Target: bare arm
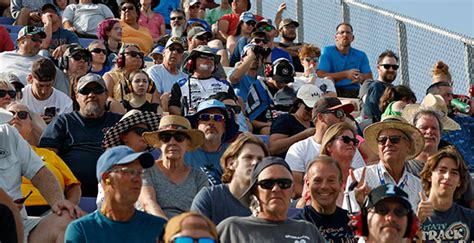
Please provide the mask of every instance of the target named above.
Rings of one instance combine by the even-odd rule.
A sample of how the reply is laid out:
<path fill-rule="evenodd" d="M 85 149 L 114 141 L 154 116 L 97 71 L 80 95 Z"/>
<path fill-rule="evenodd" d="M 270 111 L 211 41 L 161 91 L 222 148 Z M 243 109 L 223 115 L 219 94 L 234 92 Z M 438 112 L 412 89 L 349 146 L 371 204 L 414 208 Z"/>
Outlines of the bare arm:
<path fill-rule="evenodd" d="M 244 61 L 239 64 L 241 65 L 236 66 L 234 70 L 230 76 L 229 77 L 229 82 L 232 84 L 238 84 L 242 78 L 248 71 L 250 67 L 252 62 L 256 59 L 256 57 L 254 53 L 250 48 L 247 52 L 247 56 L 244 60 Z"/>
<path fill-rule="evenodd" d="M 63 25 L 64 29 L 71 30 L 69 31 L 75 32 L 76 30 L 72 23 L 69 21 L 64 21 Z"/>
<path fill-rule="evenodd" d="M 17 207 L 9 196 L 4 190 L 0 188 L 0 203 L 1 203 L 8 207 L 11 211 L 13 215 L 15 220 L 15 224 L 18 242 L 23 242 L 23 234 L 24 230 L 23 229 L 23 225 L 21 217 L 19 211 Z"/>
<path fill-rule="evenodd" d="M 52 15 L 51 13 L 47 13 L 42 15 L 41 19 L 44 24 L 44 31 L 46 34 L 46 38 L 44 38 L 40 47 L 42 48 L 40 49 L 48 49 L 50 44 L 51 44 L 52 38 L 52 32 L 53 34 L 52 27 Z"/>
<path fill-rule="evenodd" d="M 80 184 L 74 184 L 67 186 L 65 189 L 65 195 L 66 199 L 70 201 L 76 205 L 78 205 L 80 200 L 81 194 L 81 189 Z"/>
<path fill-rule="evenodd" d="M 304 174 L 305 173 L 301 172 L 292 171 L 292 175 L 293 175 L 295 189 L 294 194 L 294 198 L 297 198 L 301 196 L 303 189 L 303 180 Z"/>
<path fill-rule="evenodd" d="M 274 21 L 275 25 L 274 26 L 278 29 L 279 29 L 279 25 L 282 19 L 282 14 L 286 8 L 286 3 L 284 2 L 280 4 L 277 10 Z"/>
<path fill-rule="evenodd" d="M 314 135 L 315 131 L 315 128 L 308 128 L 296 134 L 290 137 L 290 136 L 283 134 L 271 134 L 269 140 L 269 152 L 273 155 L 282 153 L 288 150 L 291 145 L 299 141 Z"/>
<path fill-rule="evenodd" d="M 157 201 L 156 200 L 156 193 L 153 187 L 149 186 L 142 186 L 141 191 L 139 198 L 140 203 L 143 208 L 147 213 L 167 219 L 167 217 L 165 213 L 161 208 Z"/>
<path fill-rule="evenodd" d="M 113 99 L 114 98 L 113 95 L 114 91 L 115 83 L 112 77 L 107 73 L 106 72 L 103 76 L 104 82 L 105 80 L 106 87 L 108 91 L 109 97 Z"/>
<path fill-rule="evenodd" d="M 229 35 L 226 33 L 228 33 L 229 23 L 227 20 L 220 20 L 219 22 L 218 20 L 218 25 L 217 29 L 218 33 L 218 38 L 224 43 L 226 43 L 227 39 Z"/>

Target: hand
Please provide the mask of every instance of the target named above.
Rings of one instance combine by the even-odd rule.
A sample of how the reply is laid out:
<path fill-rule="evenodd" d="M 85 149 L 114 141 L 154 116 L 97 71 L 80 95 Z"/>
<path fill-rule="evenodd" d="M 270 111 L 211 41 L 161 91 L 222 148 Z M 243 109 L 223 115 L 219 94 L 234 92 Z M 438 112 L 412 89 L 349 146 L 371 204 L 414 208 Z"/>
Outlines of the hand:
<path fill-rule="evenodd" d="M 362 206 L 365 199 L 365 198 L 369 193 L 371 189 L 366 183 L 365 178 L 366 168 L 365 166 L 362 170 L 362 172 L 360 180 L 359 180 L 357 185 L 354 190 L 357 203 Z M 352 181 L 357 181 L 354 175 L 353 170 L 354 169 L 349 169 L 349 171 Z"/>
<path fill-rule="evenodd" d="M 46 124 L 48 124 L 52 121 L 53 117 L 44 115 L 41 115 L 42 119 L 44 120 Z"/>
<path fill-rule="evenodd" d="M 41 20 L 44 24 L 45 25 L 52 24 L 52 14 L 50 13 L 46 13 L 42 15 L 41 16 Z"/>
<path fill-rule="evenodd" d="M 420 200 L 420 204 L 419 202 L 416 214 L 421 224 L 422 223 L 428 218 L 433 215 L 433 212 L 434 208 L 432 202 L 429 201 L 429 200 L 424 193 L 425 192 L 419 192 Z"/>
<path fill-rule="evenodd" d="M 286 11 L 286 3 L 284 2 L 280 4 L 277 10 L 277 13 L 282 13 L 285 9 Z"/>
<path fill-rule="evenodd" d="M 51 208 L 52 212 L 58 215 L 62 215 L 62 211 L 64 210 L 68 212 L 70 217 L 73 218 L 78 218 L 86 214 L 85 212 L 76 205 L 73 204 L 73 203 L 66 199 L 60 199 L 53 204 Z"/>
<path fill-rule="evenodd" d="M 357 69 L 353 69 L 345 71 L 346 74 L 346 78 L 352 80 L 353 82 L 358 79 L 361 75 L 360 71 Z"/>
<path fill-rule="evenodd" d="M 39 12 L 30 12 L 30 14 L 29 15 L 32 20 L 36 22 L 40 22 L 42 20 L 41 17 L 41 13 Z"/>

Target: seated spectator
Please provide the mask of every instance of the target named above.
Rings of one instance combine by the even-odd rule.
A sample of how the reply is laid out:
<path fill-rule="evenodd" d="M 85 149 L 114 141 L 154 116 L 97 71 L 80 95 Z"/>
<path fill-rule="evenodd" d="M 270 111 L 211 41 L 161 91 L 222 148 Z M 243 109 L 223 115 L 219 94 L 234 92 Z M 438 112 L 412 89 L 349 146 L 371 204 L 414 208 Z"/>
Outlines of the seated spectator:
<path fill-rule="evenodd" d="M 91 63 L 92 63 L 90 71 L 92 73 L 99 74 L 97 75 L 103 76 L 106 72 L 110 71 L 111 67 L 109 66 L 109 62 L 107 54 L 107 50 L 105 45 L 103 41 L 99 40 L 94 40 L 89 44 L 88 49 L 90 51 L 92 58 Z"/>
<path fill-rule="evenodd" d="M 0 232 L 0 241 L 5 242 L 23 242 L 23 224 L 22 226 L 20 215 L 18 210 L 12 199 L 0 188 Z"/>
<path fill-rule="evenodd" d="M 58 66 L 61 71 L 58 75 L 64 80 L 63 82 L 72 86 L 68 87 L 66 91 L 60 90 L 72 97 L 72 92 L 70 89 L 75 85 L 69 80 L 73 77 L 81 77 L 88 73 L 91 65 L 92 59 L 92 55 L 89 50 L 84 48 L 77 43 L 73 43 L 66 46 L 66 50 L 64 51 L 62 57 L 58 61 Z"/>
<path fill-rule="evenodd" d="M 122 44 L 122 28 L 119 19 L 106 19 L 101 21 L 97 27 L 96 33 L 99 40 L 103 40 L 107 51 L 107 56 L 109 61 L 109 65 L 112 66 L 112 61 L 116 59 Z"/>
<path fill-rule="evenodd" d="M 143 134 L 145 141 L 152 146 L 156 148 L 160 148 L 162 153 L 161 159 L 156 160 L 154 165 L 151 169 L 147 170 L 140 196 L 140 203 L 142 208 L 148 213 L 166 218 L 170 218 L 181 213 L 188 211 L 196 194 L 204 187 L 208 186 L 206 175 L 198 169 L 187 165 L 186 160 L 184 155 L 186 151 L 192 151 L 199 147 L 204 141 L 204 134 L 200 131 L 196 129 L 192 129 L 189 121 L 182 116 L 168 115 L 161 119 L 158 131 L 148 132 Z"/>
<path fill-rule="evenodd" d="M 240 18 L 240 16 L 243 12 L 251 10 L 251 0 L 237 0 L 231 2 L 232 13 L 224 15 L 218 20 L 218 24 L 216 36 L 218 38 L 225 44 L 230 35 L 235 35 Z M 260 16 L 256 16 L 257 22 L 264 18 Z"/>
<path fill-rule="evenodd" d="M 235 48 L 237 43 L 240 38 L 250 39 L 250 34 L 254 31 L 256 23 L 256 20 L 255 15 L 248 11 L 244 12 L 240 15 L 239 20 L 236 31 L 234 35 L 229 35 L 227 39 L 226 46 L 229 52 L 229 53 L 233 53 L 234 49 Z"/>
<path fill-rule="evenodd" d="M 180 242 L 187 242 L 194 241 L 201 242 L 214 243 L 218 241 L 218 236 L 215 224 L 206 217 L 200 214 L 191 212 L 187 212 L 176 216 L 170 219 L 167 224 L 165 229 L 164 240 L 165 243 Z"/>
<path fill-rule="evenodd" d="M 0 26 L 0 52 L 9 51 L 15 50 L 14 49 L 15 47 L 13 42 L 8 31 L 4 26 Z"/>
<path fill-rule="evenodd" d="M 56 8 L 57 8 L 57 12 L 59 16 L 63 16 L 62 15 L 64 11 L 67 6 L 68 4 L 69 6 L 69 0 L 53 0 L 53 3 Z"/>
<path fill-rule="evenodd" d="M 149 57 L 151 57 L 153 59 L 153 63 L 154 65 L 158 65 L 163 63 L 163 58 L 164 46 L 158 45 L 150 52 Z"/>
<path fill-rule="evenodd" d="M 136 44 L 140 49 L 146 56 L 150 52 L 153 46 L 153 38 L 149 32 L 148 28 L 144 27 L 139 24 L 140 11 L 139 6 L 137 1 L 131 0 L 126 0 L 120 4 L 121 10 L 120 21 L 122 28 L 122 42 Z"/>
<path fill-rule="evenodd" d="M 11 84 L 16 92 L 16 98 L 17 100 L 21 100 L 23 96 L 22 91 L 22 90 L 25 86 L 19 79 L 15 74 L 11 73 L 0 73 L 0 77 L 1 77 L 5 78 L 7 82 Z M 2 107 L 1 104 L 0 107 Z"/>
<path fill-rule="evenodd" d="M 133 242 L 139 240 L 145 242 L 155 242 L 158 237 L 163 234 L 164 226 L 167 221 L 162 218 L 153 216 L 135 209 L 134 205 L 140 194 L 140 188 L 142 185 L 142 180 L 141 176 L 145 173 L 145 169 L 153 166 L 153 158 L 151 154 L 144 152 L 137 153 L 127 146 L 118 146 L 108 150 L 101 156 L 97 162 L 97 168 L 96 177 L 104 189 L 104 202 L 101 208 L 82 218 L 74 221 L 67 227 L 64 242 Z"/>
<path fill-rule="evenodd" d="M 153 8 L 153 12 L 161 14 L 164 18 L 166 26 L 171 24 L 172 13 L 176 10 L 178 10 L 182 12 L 184 18 L 184 13 L 181 9 L 181 1 L 179 0 L 170 0 L 166 1 L 158 1 L 158 4 Z"/>
<path fill-rule="evenodd" d="M 289 219 L 287 215 L 291 197 L 294 189 L 291 171 L 287 163 L 283 159 L 276 157 L 266 157 L 259 163 L 254 166 L 251 173 L 250 185 L 243 196 L 252 198 L 250 206 L 253 214 L 252 216 L 244 217 L 233 216 L 226 219 L 218 225 L 218 231 L 221 242 L 282 242 L 287 241 L 290 235 L 294 239 L 304 239 L 308 242 L 326 242 L 314 225 L 308 222 Z M 276 185 L 279 189 L 274 189 Z M 276 200 L 277 197 L 282 200 Z"/>
<path fill-rule="evenodd" d="M 210 96 L 209 99 L 215 99 L 224 103 L 229 113 L 231 113 L 234 115 L 234 119 L 239 126 L 239 132 L 251 132 L 252 128 L 252 125 L 249 119 L 244 115 L 244 111 L 239 103 L 239 100 L 234 96 L 233 96 L 226 92 L 220 92 Z"/>
<path fill-rule="evenodd" d="M 201 8 L 201 4 L 199 0 L 188 0 L 183 2 L 183 8 L 185 12 L 187 19 L 187 20 L 198 19 L 204 19 L 205 13 Z"/>
<path fill-rule="evenodd" d="M 380 96 L 379 108 L 382 114 L 382 118 L 386 116 L 392 115 L 401 116 L 401 112 L 407 104 L 412 104 L 416 103 L 416 97 L 413 91 L 409 87 L 402 85 L 397 85 L 399 86 L 387 87 L 381 97 Z"/>
<path fill-rule="evenodd" d="M 187 23 L 185 14 L 183 10 L 179 9 L 173 9 L 169 15 L 168 14 L 170 21 L 171 33 L 170 37 L 177 37 L 182 38 L 182 41 L 185 42 L 187 30 Z M 184 46 L 187 47 L 187 45 Z"/>
<path fill-rule="evenodd" d="M 321 91 L 325 97 L 330 97 L 328 96 L 336 97 L 336 91 L 333 80 L 329 78 L 319 78 L 316 73 L 318 67 L 319 59 L 321 51 L 318 47 L 311 45 L 303 45 L 299 52 L 299 56 L 300 62 L 304 68 L 303 76 L 296 76 L 292 88 L 296 91 L 298 91 L 300 87 L 306 84 L 312 84 L 317 86 Z"/>
<path fill-rule="evenodd" d="M 304 68 L 301 63 L 299 56 L 299 52 L 303 45 L 303 43 L 296 43 L 294 42 L 297 36 L 296 30 L 299 26 L 298 22 L 290 18 L 286 18 L 279 23 L 278 30 L 281 36 L 280 43 L 279 41 L 278 46 L 286 51 L 291 55 L 292 59 L 291 58 L 292 63 L 295 67 L 295 71 L 299 72 L 303 72 Z"/>
<path fill-rule="evenodd" d="M 219 6 L 218 6 L 214 8 L 210 8 L 206 10 L 206 14 L 204 19 L 209 25 L 213 26 L 213 31 L 215 33 L 214 29 L 218 27 L 215 25 L 222 16 L 226 14 L 230 14 L 232 12 L 231 5 L 231 1 L 227 0 L 221 0 Z"/>
<path fill-rule="evenodd" d="M 12 103 L 6 109 L 15 115 L 10 124 L 17 129 L 20 134 L 31 146 L 33 150 L 43 161 L 48 169 L 54 174 L 60 185 L 66 199 L 78 206 L 81 195 L 80 183 L 60 157 L 52 151 L 42 148 L 37 147 L 42 132 L 46 125 L 40 116 L 30 111 L 27 106 L 17 103 Z M 29 193 L 33 192 L 30 197 L 24 202 L 28 215 L 33 216 L 39 216 L 51 209 L 48 203 L 31 181 L 23 177 L 22 182 L 22 195 L 25 197 Z"/>
<path fill-rule="evenodd" d="M 221 167 L 225 169 L 222 178 L 222 184 L 204 188 L 197 194 L 192 203 L 191 210 L 209 217 L 215 224 L 219 224 L 223 220 L 231 216 L 250 216 L 251 212 L 248 207 L 250 204 L 250 197 L 242 198 L 243 194 L 250 184 L 250 169 L 258 163 L 265 157 L 269 155 L 266 145 L 257 137 L 249 133 L 243 133 L 227 148 L 221 158 Z M 225 204 L 221 203 L 225 200 Z"/>
<path fill-rule="evenodd" d="M 24 26 L 31 25 L 37 26 L 41 24 L 41 9 L 44 4 L 52 2 L 49 0 L 37 0 L 33 1 L 27 0 L 11 0 L 10 4 L 11 14 L 15 20 L 14 25 Z"/>
<path fill-rule="evenodd" d="M 8 82 L 8 80 L 6 74 L 2 74 L 0 77 L 0 108 L 6 108 L 10 103 L 16 99 L 16 92 L 14 86 Z"/>
<path fill-rule="evenodd" d="M 138 23 L 142 26 L 147 28 L 149 31 L 155 43 L 162 35 L 164 35 L 166 31 L 166 26 L 164 21 L 164 17 L 160 14 L 152 11 L 152 0 L 140 0 L 141 7 L 140 12 Z"/>
<path fill-rule="evenodd" d="M 91 38 L 92 37 L 96 37 L 96 29 L 100 22 L 104 20 L 104 19 L 113 18 L 114 16 L 111 10 L 106 5 L 102 4 L 96 4 L 92 3 L 92 0 L 79 0 L 79 4 L 69 4 L 64 11 L 62 15 L 62 23 L 64 28 L 71 31 L 76 33 L 81 37 Z"/>
<path fill-rule="evenodd" d="M 130 73 L 125 82 L 126 88 L 131 95 L 129 100 L 122 100 L 121 102 L 125 109 L 128 111 L 135 109 L 139 110 L 144 111 L 154 112 L 160 114 L 162 113 L 162 108 L 159 103 L 152 103 L 147 101 L 146 97 L 147 93 L 149 93 L 154 89 L 156 89 L 153 82 L 149 77 L 147 73 L 143 70 L 138 70 Z"/>

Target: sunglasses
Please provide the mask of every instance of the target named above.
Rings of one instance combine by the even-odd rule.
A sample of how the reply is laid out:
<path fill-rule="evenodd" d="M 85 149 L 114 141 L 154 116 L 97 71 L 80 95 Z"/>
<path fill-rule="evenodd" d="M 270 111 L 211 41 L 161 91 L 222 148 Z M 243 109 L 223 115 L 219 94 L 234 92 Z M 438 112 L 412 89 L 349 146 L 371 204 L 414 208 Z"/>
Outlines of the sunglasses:
<path fill-rule="evenodd" d="M 16 93 L 18 93 L 14 90 L 6 90 L 0 89 L 0 98 L 4 98 L 7 94 L 11 97 L 9 98 L 14 98 L 16 97 Z"/>
<path fill-rule="evenodd" d="M 248 22 L 244 22 L 248 25 L 255 26 L 256 24 L 256 22 L 254 21 L 246 21 Z"/>
<path fill-rule="evenodd" d="M 90 61 L 90 57 L 86 55 L 85 55 L 75 54 L 77 55 L 73 55 L 72 58 L 76 61 L 80 61 L 82 58 L 85 62 L 89 62 Z"/>
<path fill-rule="evenodd" d="M 242 110 L 240 106 L 236 105 L 225 105 L 227 109 L 232 110 L 235 114 L 239 114 L 241 111 Z"/>
<path fill-rule="evenodd" d="M 194 238 L 187 236 L 177 236 L 179 237 L 175 237 L 172 241 L 171 239 L 171 243 L 214 243 L 217 241 L 213 239 L 206 237 Z"/>
<path fill-rule="evenodd" d="M 89 95 L 92 91 L 95 94 L 101 94 L 105 92 L 105 88 L 104 88 L 100 86 L 96 86 L 94 87 L 84 87 L 78 90 L 78 93 L 82 95 Z"/>
<path fill-rule="evenodd" d="M 202 54 L 200 54 L 196 57 L 208 60 L 214 60 L 214 56 L 210 55 Z"/>
<path fill-rule="evenodd" d="M 391 65 L 393 64 L 381 64 L 378 66 L 382 66 L 384 69 L 389 70 L 391 67 L 393 70 L 397 70 L 399 67 L 399 65 L 395 64 Z"/>
<path fill-rule="evenodd" d="M 34 36 L 32 36 L 31 39 L 33 42 L 42 42 L 42 38 L 36 35 Z"/>
<path fill-rule="evenodd" d="M 313 107 L 310 107 L 303 103 L 306 111 L 309 112 L 311 112 L 313 109 Z"/>
<path fill-rule="evenodd" d="M 342 110 L 338 109 L 340 110 L 329 110 L 324 112 L 324 114 L 332 113 L 336 116 L 335 117 L 339 119 L 345 117 L 346 115 L 346 113 Z"/>
<path fill-rule="evenodd" d="M 136 134 L 140 136 L 141 136 L 144 134 L 142 133 L 149 132 L 151 131 L 147 128 L 139 127 L 135 127 L 131 129 L 128 131 L 132 131 Z"/>
<path fill-rule="evenodd" d="M 134 58 L 139 56 L 140 58 L 144 58 L 144 54 L 141 52 L 133 51 L 130 51 L 123 53 L 132 57 L 134 57 Z"/>
<path fill-rule="evenodd" d="M 343 143 L 348 144 L 350 144 L 352 142 L 354 146 L 357 146 L 359 144 L 359 140 L 355 138 L 352 138 L 348 136 L 343 136 L 336 138 L 343 141 Z"/>
<path fill-rule="evenodd" d="M 176 52 L 180 54 L 184 53 L 184 49 L 183 48 L 170 46 L 169 48 L 168 48 L 170 52 L 176 51 Z"/>
<path fill-rule="evenodd" d="M 104 49 L 99 48 L 95 48 L 90 51 L 93 53 L 98 53 L 96 54 L 103 53 L 105 55 L 106 54 L 106 50 Z"/>
<path fill-rule="evenodd" d="M 393 135 L 391 136 L 382 136 L 377 138 L 377 143 L 380 145 L 385 145 L 388 139 L 392 144 L 396 144 L 400 143 L 401 139 L 406 139 L 405 137 L 398 135 Z"/>
<path fill-rule="evenodd" d="M 29 114 L 27 111 L 20 111 L 16 112 L 14 111 L 10 111 L 13 115 L 14 116 L 16 115 L 20 120 L 24 120 L 28 118 Z"/>
<path fill-rule="evenodd" d="M 182 20 L 185 18 L 181 16 L 177 17 L 170 17 L 170 20 L 174 20 L 172 21 L 177 20 Z"/>
<path fill-rule="evenodd" d="M 110 170 L 109 173 L 115 172 L 116 173 L 118 172 L 126 175 L 137 176 L 138 176 L 142 177 L 145 173 L 146 170 L 144 169 L 135 169 L 125 167 L 118 169 Z"/>
<path fill-rule="evenodd" d="M 224 115 L 220 114 L 214 114 L 204 113 L 199 115 L 198 120 L 202 121 L 206 121 L 206 122 L 211 120 L 211 119 L 216 122 L 224 122 L 225 120 L 225 119 Z"/>
<path fill-rule="evenodd" d="M 195 37 L 197 40 L 204 41 L 208 41 L 209 39 L 204 35 L 200 35 Z"/>
<path fill-rule="evenodd" d="M 409 211 L 410 210 L 403 207 L 399 207 L 392 209 L 385 205 L 377 205 L 373 208 L 373 212 L 380 215 L 385 216 L 391 212 L 396 216 L 400 218 L 405 216 L 408 215 Z"/>
<path fill-rule="evenodd" d="M 269 32 L 273 30 L 272 26 L 260 26 L 259 28 L 258 26 L 258 31 L 264 31 Z"/>
<path fill-rule="evenodd" d="M 275 184 L 278 184 L 279 188 L 282 189 L 287 189 L 291 187 L 293 183 L 294 182 L 290 179 L 283 178 L 281 179 L 267 179 L 259 181 L 257 183 L 261 188 L 266 190 L 270 190 L 274 188 Z"/>
<path fill-rule="evenodd" d="M 186 139 L 190 139 L 188 135 L 184 133 L 180 132 L 173 132 L 175 133 L 169 132 L 164 132 L 159 134 L 159 138 L 162 142 L 167 143 L 171 141 L 171 138 L 174 138 L 177 142 L 181 143 L 182 142 Z"/>
<path fill-rule="evenodd" d="M 135 7 L 133 6 L 124 6 L 120 9 L 125 12 L 125 11 L 129 10 L 130 11 L 135 10 Z"/>
<path fill-rule="evenodd" d="M 29 197 L 33 192 L 34 191 L 30 191 L 26 196 L 21 198 L 17 199 L 14 200 L 14 203 L 19 204 L 23 204 Z"/>
<path fill-rule="evenodd" d="M 312 62 L 310 61 L 319 62 L 319 57 L 311 57 L 313 58 L 309 57 L 305 57 L 304 60 L 307 62 Z"/>
<path fill-rule="evenodd" d="M 269 40 L 260 38 L 256 38 L 252 40 L 254 41 L 253 42 L 256 44 L 260 44 L 261 43 L 266 44 L 269 42 L 267 41 Z"/>

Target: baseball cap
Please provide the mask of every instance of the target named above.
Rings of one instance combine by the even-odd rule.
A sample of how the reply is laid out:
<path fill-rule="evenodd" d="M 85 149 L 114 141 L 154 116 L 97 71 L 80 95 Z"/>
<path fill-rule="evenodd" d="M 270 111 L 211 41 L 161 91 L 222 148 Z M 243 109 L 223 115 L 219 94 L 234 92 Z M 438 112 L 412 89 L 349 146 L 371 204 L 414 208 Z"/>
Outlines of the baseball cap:
<path fill-rule="evenodd" d="M 57 9 L 56 6 L 50 3 L 47 3 L 43 5 L 41 9 L 41 10 L 43 13 L 47 11 L 46 10 L 50 9 L 54 11 L 56 13 L 57 13 Z"/>
<path fill-rule="evenodd" d="M 16 75 L 10 72 L 4 74 L 7 81 L 15 87 L 15 89 L 17 92 L 22 90 L 24 87 L 25 86 Z"/>
<path fill-rule="evenodd" d="M 257 22 L 256 19 L 255 15 L 249 11 L 248 11 L 241 13 L 241 14 L 239 18 L 239 21 L 247 22 L 250 21 L 254 21 L 255 23 Z"/>
<path fill-rule="evenodd" d="M 323 94 L 321 90 L 315 85 L 311 84 L 305 84 L 299 88 L 296 96 L 297 98 L 302 100 L 307 107 L 314 107 L 315 103 L 321 98 Z"/>
<path fill-rule="evenodd" d="M 69 45 L 68 45 L 65 52 L 63 53 L 63 57 L 69 57 L 73 56 L 78 53 L 83 53 L 90 58 L 88 59 L 91 60 L 92 60 L 92 56 L 91 52 L 87 49 L 84 48 L 78 44 L 74 43 Z"/>
<path fill-rule="evenodd" d="M 200 5 L 200 1 L 198 0 L 190 0 L 189 6 L 193 6 L 195 4 L 199 3 Z"/>
<path fill-rule="evenodd" d="M 279 58 L 273 62 L 273 79 L 281 83 L 289 83 L 294 81 L 295 72 L 293 66 L 288 59 L 284 58 Z"/>
<path fill-rule="evenodd" d="M 411 205 L 408 199 L 408 194 L 405 192 L 399 187 L 393 184 L 385 184 L 372 189 L 370 192 L 367 196 L 364 202 L 364 208 L 368 209 L 373 207 L 378 203 L 386 199 L 390 198 L 394 198 L 398 199 L 402 203 L 405 208 L 411 210 Z"/>
<path fill-rule="evenodd" d="M 284 19 L 280 22 L 278 30 L 282 29 L 285 25 L 286 26 L 290 24 L 294 24 L 296 26 L 294 27 L 299 27 L 299 23 L 296 21 L 290 18 L 286 18 Z"/>
<path fill-rule="evenodd" d="M 31 73 L 34 78 L 39 81 L 51 81 L 55 80 L 56 70 L 55 65 L 50 59 L 46 58 L 41 58 L 37 60 L 32 64 L 32 69 Z"/>
<path fill-rule="evenodd" d="M 99 84 L 100 85 L 105 89 L 106 89 L 105 81 L 104 80 L 100 75 L 92 73 L 89 73 L 80 78 L 77 84 L 77 90 L 79 90 L 84 87 L 90 83 L 94 82 Z"/>
<path fill-rule="evenodd" d="M 195 26 L 189 31 L 187 37 L 193 39 L 191 38 L 203 35 L 207 35 L 205 36 L 210 40 L 212 37 L 212 33 L 208 31 L 206 31 L 203 27 L 199 26 Z"/>
<path fill-rule="evenodd" d="M 267 25 L 272 27 L 275 28 L 272 23 L 272 20 L 270 19 L 263 19 L 259 21 L 256 25 L 257 28 L 263 25 Z"/>
<path fill-rule="evenodd" d="M 97 162 L 96 171 L 96 175 L 99 182 L 103 173 L 111 169 L 115 165 L 127 164 L 132 162 L 138 158 L 141 164 L 144 169 L 151 167 L 154 163 L 154 158 L 150 153 L 146 152 L 136 152 L 129 147 L 124 145 L 120 145 L 107 150 L 100 156 Z"/>
<path fill-rule="evenodd" d="M 41 36 L 40 37 L 44 39 L 46 37 L 46 33 L 41 28 L 33 26 L 24 26 L 23 29 L 22 27 L 18 33 L 17 41 L 18 40 L 26 36 L 32 36 L 37 34 Z"/>
<path fill-rule="evenodd" d="M 169 48 L 171 45 L 176 44 L 180 45 L 183 49 L 184 47 L 184 45 L 182 39 L 178 37 L 171 37 L 167 42 L 165 46 L 165 49 Z"/>
<path fill-rule="evenodd" d="M 354 107 L 351 103 L 343 104 L 338 98 L 334 97 L 325 97 L 320 99 L 315 103 L 313 111 L 313 116 L 314 118 L 315 114 L 321 113 L 326 111 L 335 110 L 341 108 L 348 114 L 354 111 Z"/>
<path fill-rule="evenodd" d="M 159 45 L 155 47 L 149 55 L 149 56 L 153 56 L 154 54 L 158 54 L 162 55 L 163 54 L 164 46 Z"/>

